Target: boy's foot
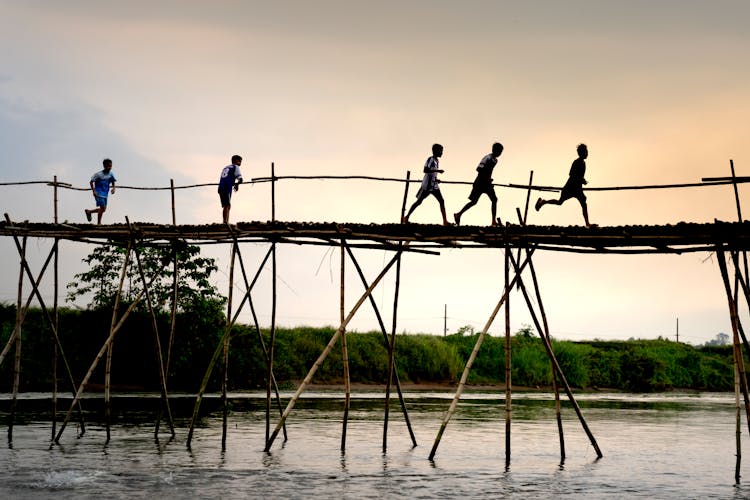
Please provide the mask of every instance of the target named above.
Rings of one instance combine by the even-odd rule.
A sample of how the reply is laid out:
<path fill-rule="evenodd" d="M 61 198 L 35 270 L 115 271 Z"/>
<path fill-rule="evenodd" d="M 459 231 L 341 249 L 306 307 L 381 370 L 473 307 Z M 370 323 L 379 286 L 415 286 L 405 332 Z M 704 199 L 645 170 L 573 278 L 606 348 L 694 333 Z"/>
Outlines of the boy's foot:
<path fill-rule="evenodd" d="M 495 220 L 493 220 L 491 226 L 500 226 L 500 219 L 498 218 Z"/>
<path fill-rule="evenodd" d="M 460 214 L 458 213 L 454 213 L 453 215 L 456 227 L 460 225 Z"/>
<path fill-rule="evenodd" d="M 535 210 L 537 211 L 541 210 L 540 209 L 543 204 L 543 200 L 540 198 L 538 198 L 535 204 Z"/>
<path fill-rule="evenodd" d="M 88 222 L 92 222 L 91 212 L 87 209 L 85 209 L 85 211 L 86 217 Z"/>
<path fill-rule="evenodd" d="M 409 223 L 408 218 L 409 217 L 403 216 L 401 220 L 402 225 L 403 224 L 407 224 Z"/>

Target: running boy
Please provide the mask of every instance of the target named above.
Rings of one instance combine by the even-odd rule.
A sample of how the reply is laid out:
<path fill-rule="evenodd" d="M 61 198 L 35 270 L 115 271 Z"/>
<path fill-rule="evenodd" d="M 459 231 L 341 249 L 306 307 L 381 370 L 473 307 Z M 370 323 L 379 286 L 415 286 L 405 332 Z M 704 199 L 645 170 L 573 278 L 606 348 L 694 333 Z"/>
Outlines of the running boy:
<path fill-rule="evenodd" d="M 492 151 L 483 157 L 476 169 L 478 173 L 469 196 L 469 202 L 458 212 L 454 214 L 454 219 L 457 226 L 460 225 L 460 218 L 467 210 L 477 204 L 478 200 L 483 193 L 487 194 L 491 202 L 491 225 L 495 226 L 499 225 L 496 215 L 497 207 L 497 198 L 492 181 L 492 173 L 504 148 L 502 144 L 496 142 L 492 146 Z"/>
<path fill-rule="evenodd" d="M 439 144 L 433 144 L 432 149 L 432 155 L 427 159 L 423 169 L 424 175 L 421 186 L 417 194 L 417 200 L 410 208 L 406 216 L 403 218 L 402 223 L 408 223 L 410 216 L 414 211 L 422 202 L 426 198 L 431 194 L 438 200 L 443 220 L 443 225 L 450 225 L 446 217 L 446 213 L 444 200 L 440 191 L 437 176 L 438 173 L 444 173 L 444 170 L 439 168 L 439 159 L 443 153 L 443 146 Z"/>
<path fill-rule="evenodd" d="M 103 214 L 106 210 L 107 206 L 108 196 L 111 187 L 111 193 L 115 194 L 115 176 L 111 171 L 113 162 L 109 159 L 103 159 L 103 170 L 99 171 L 92 175 L 90 182 L 90 187 L 96 203 L 96 208 L 92 209 L 85 209 L 86 218 L 90 223 L 92 220 L 92 214 L 97 212 L 97 224 L 101 224 Z"/>
<path fill-rule="evenodd" d="M 232 188 L 236 192 L 243 181 L 240 166 L 242 162 L 242 157 L 238 155 L 234 155 L 231 159 L 231 164 L 223 168 L 221 174 L 218 188 L 218 192 L 222 208 L 223 219 L 223 223 L 228 224 L 231 205 Z"/>
<path fill-rule="evenodd" d="M 583 187 L 587 182 L 584 177 L 586 168 L 585 160 L 588 158 L 588 150 L 586 144 L 579 144 L 577 147 L 578 158 L 573 162 L 569 173 L 569 177 L 561 192 L 559 200 L 544 200 L 540 197 L 535 204 L 535 208 L 538 212 L 544 204 L 560 205 L 569 198 L 576 198 L 580 203 L 586 227 L 591 227 L 588 216 L 586 197 L 583 191 Z"/>

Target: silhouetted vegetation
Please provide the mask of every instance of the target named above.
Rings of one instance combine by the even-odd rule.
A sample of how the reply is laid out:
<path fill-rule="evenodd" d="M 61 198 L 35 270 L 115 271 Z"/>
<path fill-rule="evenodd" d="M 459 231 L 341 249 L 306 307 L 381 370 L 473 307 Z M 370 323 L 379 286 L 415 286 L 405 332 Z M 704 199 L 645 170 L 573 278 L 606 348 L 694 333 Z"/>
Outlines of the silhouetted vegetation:
<path fill-rule="evenodd" d="M 732 347 L 715 345 L 698 347 L 666 340 L 595 341 L 581 342 L 553 341 L 554 351 L 570 385 L 576 388 L 607 388 L 639 392 L 685 389 L 727 391 L 733 388 Z M 192 308 L 179 313 L 170 369 L 170 390 L 195 392 L 227 322 L 219 304 L 214 301 L 194 303 Z M 443 337 L 428 335 L 398 335 L 396 343 L 396 362 L 401 383 L 456 383 L 479 335 L 463 329 L 456 334 Z M 145 311 L 137 311 L 126 320 L 114 343 L 112 384 L 117 389 L 158 390 L 158 375 L 150 316 Z M 107 337 L 111 321 L 111 312 L 105 309 L 85 310 L 62 309 L 59 315 L 61 340 L 76 381 L 80 381 Z M 304 377 L 334 333 L 334 328 L 277 329 L 273 372 L 281 386 L 291 387 Z M 21 391 L 50 391 L 52 384 L 51 366 L 53 351 L 52 333 L 39 309 L 31 309 L 23 325 Z M 232 331 L 229 371 L 230 390 L 265 388 L 266 362 L 255 328 L 239 324 Z M 541 340 L 526 327 L 512 337 L 512 381 L 515 386 L 548 387 L 552 381 L 551 365 Z M 380 332 L 347 334 L 351 381 L 358 383 L 385 383 L 388 365 L 387 347 Z M 486 336 L 469 377 L 470 384 L 502 384 L 505 376 L 505 338 Z M 313 380 L 317 383 L 340 383 L 344 374 L 340 342 L 320 367 Z M 0 305 L 0 344 L 4 347 L 15 325 L 15 305 Z M 0 369 L 0 391 L 10 391 L 12 382 L 13 352 L 12 348 Z M 158 326 L 162 344 L 166 350 L 169 333 L 169 316 L 159 312 Z M 91 385 L 104 383 L 104 362 L 91 379 Z M 221 370 L 218 365 L 208 390 L 218 390 Z M 69 390 L 61 364 L 58 375 L 61 390 Z M 269 343 L 268 331 L 263 331 L 264 342 Z"/>

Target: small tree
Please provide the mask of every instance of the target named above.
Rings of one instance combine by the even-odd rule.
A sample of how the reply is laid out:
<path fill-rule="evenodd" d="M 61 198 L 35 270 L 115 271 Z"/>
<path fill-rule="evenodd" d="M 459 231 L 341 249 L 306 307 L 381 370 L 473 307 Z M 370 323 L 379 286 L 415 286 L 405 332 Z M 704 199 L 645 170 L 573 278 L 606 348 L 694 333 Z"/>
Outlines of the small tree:
<path fill-rule="evenodd" d="M 193 245 L 182 244 L 175 246 L 155 246 L 141 247 L 139 251 L 141 264 L 148 283 L 153 277 L 149 292 L 154 309 L 163 311 L 171 307 L 173 288 L 173 268 L 170 264 L 173 260 L 175 251 L 179 264 L 178 294 L 177 309 L 182 312 L 208 308 L 217 310 L 226 300 L 210 282 L 211 275 L 218 269 L 213 258 L 200 257 L 200 247 Z M 127 249 L 119 246 L 103 245 L 96 248 L 82 261 L 90 266 L 87 271 L 75 275 L 75 280 L 67 285 L 68 290 L 67 301 L 74 302 L 78 297 L 92 296 L 88 306 L 95 309 L 112 307 L 117 293 L 121 272 Z M 132 302 L 143 288 L 135 257 L 132 253 L 122 292 L 121 302 Z M 138 307 L 145 308 L 145 300 Z"/>

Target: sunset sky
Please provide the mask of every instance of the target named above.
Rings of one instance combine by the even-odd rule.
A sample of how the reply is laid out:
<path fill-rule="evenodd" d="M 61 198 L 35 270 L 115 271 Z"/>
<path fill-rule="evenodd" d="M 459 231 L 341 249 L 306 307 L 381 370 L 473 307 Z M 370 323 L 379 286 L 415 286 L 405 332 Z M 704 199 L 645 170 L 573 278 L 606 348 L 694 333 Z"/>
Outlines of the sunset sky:
<path fill-rule="evenodd" d="M 473 181 L 477 163 L 496 140 L 506 145 L 494 174 L 495 182 L 526 184 L 533 170 L 535 185 L 562 186 L 580 141 L 589 145 L 588 187 L 699 182 L 702 177 L 729 176 L 731 158 L 739 175 L 750 175 L 750 28 L 750 3 L 743 0 L 585 1 L 273 1 L 0 1 L 0 182 L 60 179 L 82 188 L 108 156 L 121 186 L 168 186 L 215 182 L 232 154 L 242 154 L 244 179 L 269 176 L 272 161 L 278 175 L 364 175 L 418 179 L 433 142 L 444 144 L 443 181 Z M 677 317 L 682 341 L 699 344 L 732 329 L 716 259 L 706 252 L 673 256 L 587 256 L 545 253 L 534 257 L 553 336 L 570 340 L 674 337 Z M 398 331 L 442 334 L 445 305 L 450 333 L 465 325 L 481 330 L 500 296 L 504 264 L 500 250 L 442 250 L 440 256 L 406 255 L 402 267 Z M 276 191 L 279 221 L 397 222 L 404 188 L 399 184 L 358 181 L 280 181 Z M 599 225 L 656 224 L 737 219 L 730 186 L 674 190 L 589 192 L 590 219 Z M 279 251 L 279 325 L 335 325 L 339 315 L 339 256 L 337 248 L 284 246 Z M 171 222 L 168 192 L 120 190 L 112 197 L 104 222 Z M 52 192 L 47 186 L 0 187 L 1 208 L 15 220 L 52 221 Z M 178 192 L 177 223 L 200 224 L 222 221 L 215 187 Z M 270 220 L 270 184 L 244 185 L 234 197 L 232 221 Z M 17 255 L 11 238 L 0 239 L 0 301 L 16 301 Z M 575 200 L 531 214 L 529 224 L 582 225 L 579 205 Z M 64 190 L 60 199 L 60 219 L 84 223 L 83 209 L 93 207 L 90 193 Z M 92 247 L 64 242 L 62 280 L 71 279 Z M 515 207 L 523 207 L 525 191 L 499 188 L 499 217 L 515 222 Z M 466 203 L 470 186 L 446 185 L 442 189 L 450 216 Z M 254 297 L 264 327 L 270 323 L 270 289 L 267 271 Z M 386 251 L 357 253 L 370 280 L 391 257 Z M 375 295 L 390 328 L 394 284 L 391 274 Z M 226 293 L 229 248 L 209 247 L 205 251 L 219 260 L 218 286 Z M 413 223 L 439 223 L 438 204 L 430 197 L 412 216 Z M 487 197 L 463 217 L 463 224 L 487 225 L 490 219 Z M 511 297 L 513 330 L 531 323 L 520 295 Z M 243 247 L 246 263 L 256 268 L 268 247 L 259 244 Z M 363 290 L 348 265 L 347 313 Z M 361 331 L 378 328 L 369 309 L 364 308 L 350 327 Z M 50 242 L 32 241 L 32 250 L 45 257 Z M 497 336 L 505 330 L 499 318 L 490 331 Z"/>

